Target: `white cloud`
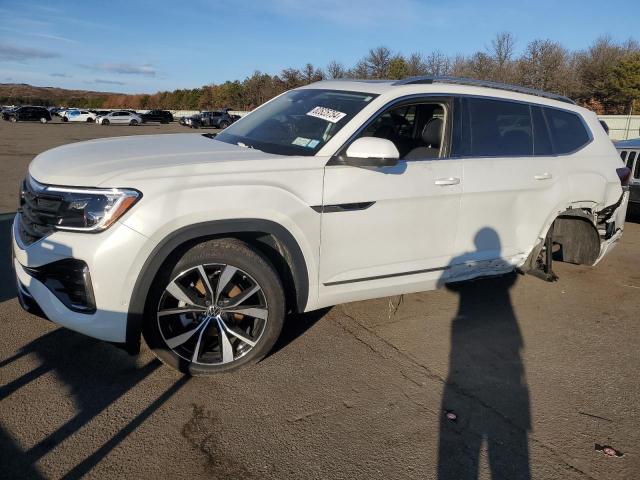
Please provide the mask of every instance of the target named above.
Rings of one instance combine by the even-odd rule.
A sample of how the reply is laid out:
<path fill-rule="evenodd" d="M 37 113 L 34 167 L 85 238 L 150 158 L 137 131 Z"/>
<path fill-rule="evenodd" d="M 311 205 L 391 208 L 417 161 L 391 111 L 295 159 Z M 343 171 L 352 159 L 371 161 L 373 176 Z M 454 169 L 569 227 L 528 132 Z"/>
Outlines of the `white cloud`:
<path fill-rule="evenodd" d="M 56 53 L 40 49 L 23 47 L 8 44 L 0 43 L 0 61 L 15 61 L 22 62 L 34 59 L 45 59 L 59 57 L 60 55 Z"/>
<path fill-rule="evenodd" d="M 111 73 L 134 75 L 140 75 L 154 77 L 158 74 L 156 70 L 151 64 L 144 64 L 140 65 L 125 63 L 100 63 L 102 64 L 86 65 L 80 65 L 84 68 Z"/>

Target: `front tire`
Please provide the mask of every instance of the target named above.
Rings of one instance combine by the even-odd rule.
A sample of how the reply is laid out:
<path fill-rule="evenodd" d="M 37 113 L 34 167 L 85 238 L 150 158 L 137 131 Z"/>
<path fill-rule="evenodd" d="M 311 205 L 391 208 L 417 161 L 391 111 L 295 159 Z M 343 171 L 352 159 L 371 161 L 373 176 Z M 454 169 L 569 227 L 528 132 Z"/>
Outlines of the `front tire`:
<path fill-rule="evenodd" d="M 61 118 L 62 122 L 68 122 L 68 118 L 65 116 L 64 116 Z"/>
<path fill-rule="evenodd" d="M 49 121 L 44 117 L 43 117 L 41 118 L 40 119 L 40 123 L 45 124 Z"/>
<path fill-rule="evenodd" d="M 140 123 L 136 120 L 134 119 L 130 121 L 129 125 L 132 126 L 136 126 Z"/>
<path fill-rule="evenodd" d="M 110 121 L 106 119 L 104 119 L 103 121 L 102 119 L 101 125 L 109 125 L 110 123 Z"/>
<path fill-rule="evenodd" d="M 225 121 L 224 121 L 220 123 L 219 126 L 220 129 L 226 129 L 229 125 L 229 123 Z"/>
<path fill-rule="evenodd" d="M 10 118 L 10 122 L 15 123 L 17 123 L 18 120 L 17 117 L 13 116 L 11 117 Z"/>
<path fill-rule="evenodd" d="M 187 250 L 180 258 L 164 266 L 158 274 L 147 302 L 143 335 L 154 354 L 170 367 L 190 375 L 206 375 L 235 369 L 243 365 L 259 361 L 270 351 L 280 334 L 284 320 L 285 302 L 282 284 L 272 265 L 244 242 L 234 239 L 216 239 L 201 243 Z"/>

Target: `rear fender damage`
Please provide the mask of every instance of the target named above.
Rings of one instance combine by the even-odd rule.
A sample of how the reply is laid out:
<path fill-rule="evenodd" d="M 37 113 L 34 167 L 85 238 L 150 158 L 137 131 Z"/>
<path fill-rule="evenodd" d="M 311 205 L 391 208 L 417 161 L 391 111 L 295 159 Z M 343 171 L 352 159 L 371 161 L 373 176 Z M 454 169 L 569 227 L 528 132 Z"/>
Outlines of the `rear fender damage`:
<path fill-rule="evenodd" d="M 570 208 L 558 214 L 546 235 L 551 237 L 551 245 L 554 260 L 575 264 L 595 266 L 622 236 L 628 200 L 628 191 L 625 190 L 617 202 L 598 211 L 594 211 L 588 208 Z M 546 253 L 545 238 L 540 238 L 521 270 L 528 271 L 540 267 L 542 258 Z"/>

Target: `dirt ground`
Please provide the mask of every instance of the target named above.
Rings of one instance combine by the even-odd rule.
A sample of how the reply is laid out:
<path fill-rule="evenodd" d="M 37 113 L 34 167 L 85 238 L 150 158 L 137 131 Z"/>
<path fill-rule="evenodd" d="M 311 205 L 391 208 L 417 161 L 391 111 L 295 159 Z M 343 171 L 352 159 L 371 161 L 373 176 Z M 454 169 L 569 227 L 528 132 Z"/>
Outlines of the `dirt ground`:
<path fill-rule="evenodd" d="M 9 259 L 9 218 L 0 222 L 0 425 L 0 478 L 148 478 L 401 479 L 640 479 L 640 326 L 640 224 L 628 221 L 622 242 L 595 268 L 555 263 L 559 281 L 550 284 L 532 276 L 513 275 L 465 283 L 436 291 L 354 303 L 290 318 L 275 351 L 257 365 L 229 374 L 206 378 L 185 378 L 162 366 L 146 349 L 137 357 L 22 312 L 16 299 Z M 0 125 L 4 179 L 11 173 L 15 185 L 33 155 L 54 145 L 96 136 L 165 131 L 190 131 L 179 126 L 101 127 L 90 125 Z M 3 210 L 11 210 L 16 195 L 13 191 L 2 197 Z M 607 456 L 602 449 L 611 446 L 621 456 Z"/>

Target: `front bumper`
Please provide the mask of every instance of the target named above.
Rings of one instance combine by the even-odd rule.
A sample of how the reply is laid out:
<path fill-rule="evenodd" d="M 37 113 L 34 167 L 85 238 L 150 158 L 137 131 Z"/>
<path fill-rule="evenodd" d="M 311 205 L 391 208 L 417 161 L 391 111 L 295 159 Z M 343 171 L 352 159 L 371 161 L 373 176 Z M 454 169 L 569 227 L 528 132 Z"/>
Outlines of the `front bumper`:
<path fill-rule="evenodd" d="M 100 234 L 92 234 L 58 231 L 29 245 L 22 244 L 18 229 L 20 218 L 20 213 L 15 217 L 12 231 L 13 261 L 16 274 L 21 305 L 28 311 L 47 318 L 53 322 L 78 332 L 106 341 L 120 343 L 125 343 L 128 309 L 134 285 L 143 261 L 147 238 L 120 223 Z M 85 261 L 90 272 L 96 309 L 92 312 L 82 312 L 69 308 L 41 281 L 31 274 L 32 270 L 70 258 Z"/>

